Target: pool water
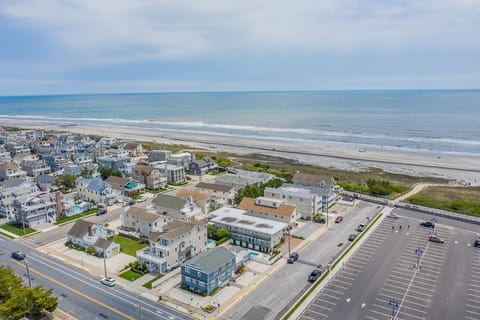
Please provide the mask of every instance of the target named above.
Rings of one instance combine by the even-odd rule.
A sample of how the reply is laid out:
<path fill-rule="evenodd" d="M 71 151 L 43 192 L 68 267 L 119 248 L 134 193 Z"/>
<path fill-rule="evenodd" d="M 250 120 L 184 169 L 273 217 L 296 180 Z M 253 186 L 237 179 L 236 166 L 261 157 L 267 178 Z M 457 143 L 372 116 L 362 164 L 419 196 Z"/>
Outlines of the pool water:
<path fill-rule="evenodd" d="M 75 214 L 79 213 L 83 211 L 81 206 L 77 205 L 74 205 L 73 207 L 73 211 Z"/>
<path fill-rule="evenodd" d="M 249 254 L 251 255 L 249 256 L 258 256 L 258 253 L 256 252 L 252 252 L 252 250 Z"/>

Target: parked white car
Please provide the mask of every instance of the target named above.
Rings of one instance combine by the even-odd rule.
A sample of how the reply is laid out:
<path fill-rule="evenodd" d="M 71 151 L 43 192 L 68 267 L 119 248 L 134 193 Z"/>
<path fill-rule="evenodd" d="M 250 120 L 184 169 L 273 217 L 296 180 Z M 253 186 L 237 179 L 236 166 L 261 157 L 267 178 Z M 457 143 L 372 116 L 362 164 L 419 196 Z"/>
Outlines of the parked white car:
<path fill-rule="evenodd" d="M 115 286 L 116 282 L 116 280 L 110 277 L 106 277 L 108 278 L 103 278 L 101 279 L 101 283 L 105 285 L 110 287 Z"/>

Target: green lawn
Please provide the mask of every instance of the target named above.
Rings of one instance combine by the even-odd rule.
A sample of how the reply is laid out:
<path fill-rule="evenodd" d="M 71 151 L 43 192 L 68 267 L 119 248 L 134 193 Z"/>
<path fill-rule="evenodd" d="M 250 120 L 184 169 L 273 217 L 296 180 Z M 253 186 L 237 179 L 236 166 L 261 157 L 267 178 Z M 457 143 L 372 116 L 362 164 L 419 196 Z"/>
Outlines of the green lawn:
<path fill-rule="evenodd" d="M 137 273 L 130 270 L 127 271 L 119 275 L 120 277 L 132 282 L 138 279 L 144 275 L 142 275 Z"/>
<path fill-rule="evenodd" d="M 19 236 L 23 236 L 24 234 L 23 227 L 21 226 L 15 226 L 7 224 L 0 226 L 0 228 L 10 232 Z M 28 227 L 26 227 L 25 230 L 25 235 L 27 235 L 36 232 L 36 230 L 32 228 Z"/>
<path fill-rule="evenodd" d="M 144 248 L 148 246 L 148 244 L 139 242 L 126 237 L 121 235 L 114 235 L 112 238 L 113 241 L 119 243 L 121 252 L 132 256 L 136 257 L 136 252 L 139 250 Z"/>
<path fill-rule="evenodd" d="M 67 217 L 61 218 L 63 219 L 58 219 L 55 223 L 55 225 L 62 225 L 67 223 L 81 218 L 90 216 L 96 214 L 99 210 L 98 208 L 94 208 L 84 212 Z"/>
<path fill-rule="evenodd" d="M 152 289 L 152 283 L 159 279 L 163 277 L 163 275 L 161 274 L 149 281 L 144 284 L 143 283 L 143 287 L 150 289 Z"/>

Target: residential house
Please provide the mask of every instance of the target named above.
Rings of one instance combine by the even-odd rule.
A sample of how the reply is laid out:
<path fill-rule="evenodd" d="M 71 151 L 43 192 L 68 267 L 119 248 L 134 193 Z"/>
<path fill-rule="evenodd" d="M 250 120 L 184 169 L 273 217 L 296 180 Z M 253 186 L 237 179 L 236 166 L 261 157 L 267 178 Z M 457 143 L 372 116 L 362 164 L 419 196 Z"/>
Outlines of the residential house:
<path fill-rule="evenodd" d="M 191 220 L 194 216 L 203 214 L 199 207 L 195 204 L 191 198 L 185 199 L 174 196 L 163 194 L 158 194 L 153 201 L 152 204 L 159 214 L 167 216 L 173 219 Z"/>
<path fill-rule="evenodd" d="M 9 152 L 7 151 L 6 151 L 4 147 L 0 145 L 0 163 L 3 162 L 11 162 L 12 158 Z"/>
<path fill-rule="evenodd" d="M 322 210 L 326 211 L 329 206 L 335 202 L 338 196 L 336 189 L 336 183 L 334 178 L 327 176 L 307 174 L 300 173 L 296 173 L 292 180 L 295 186 L 305 187 L 310 189 L 322 199 Z"/>
<path fill-rule="evenodd" d="M 236 190 L 243 188 L 247 185 L 251 184 L 249 180 L 247 178 L 241 177 L 231 174 L 225 174 L 215 178 L 215 184 L 217 184 L 226 186 L 234 188 Z"/>
<path fill-rule="evenodd" d="M 52 153 L 50 154 L 44 154 L 43 153 L 42 158 L 45 163 L 50 166 L 51 170 L 52 173 L 61 172 L 63 171 L 64 167 L 68 166 L 73 164 L 68 154 Z"/>
<path fill-rule="evenodd" d="M 242 178 L 247 180 L 247 184 L 252 185 L 252 184 L 261 183 L 265 183 L 271 180 L 276 178 L 276 176 L 275 175 L 261 172 L 252 171 L 237 169 L 230 168 L 229 171 L 234 173 L 236 177 Z"/>
<path fill-rule="evenodd" d="M 143 146 L 139 143 L 126 143 L 123 147 L 123 149 L 127 152 L 130 157 L 138 157 L 143 155 Z"/>
<path fill-rule="evenodd" d="M 135 181 L 129 178 L 118 177 L 114 176 L 110 176 L 104 181 L 111 185 L 113 189 L 119 191 L 123 195 L 129 197 L 133 196 L 138 195 L 145 190 L 145 185 L 141 183 Z"/>
<path fill-rule="evenodd" d="M 148 162 L 166 162 L 168 158 L 171 154 L 171 151 L 167 150 L 153 150 L 149 152 L 148 157 Z"/>
<path fill-rule="evenodd" d="M 3 186 L 0 190 L 0 215 L 6 217 L 10 220 L 14 220 L 15 219 L 13 203 L 16 198 L 24 197 L 39 191 L 38 187 L 30 181 L 18 179 L 11 179 L 3 182 Z"/>
<path fill-rule="evenodd" d="M 210 210 L 210 205 L 214 206 L 218 204 L 216 202 L 214 198 L 208 194 L 188 189 L 184 188 L 182 188 L 177 190 L 176 195 L 177 197 L 185 199 L 192 199 L 195 204 L 201 209 L 202 213 L 207 214 Z"/>
<path fill-rule="evenodd" d="M 99 141 L 98 143 L 101 148 L 109 148 L 117 142 L 116 138 L 112 137 L 102 137 Z"/>
<path fill-rule="evenodd" d="M 78 194 L 83 200 L 95 203 L 101 203 L 109 205 L 113 204 L 117 201 L 120 196 L 120 192 L 116 190 L 112 189 L 111 185 L 98 177 L 93 178 L 89 179 L 88 178 L 78 177 L 76 181 L 77 190 Z"/>
<path fill-rule="evenodd" d="M 225 228 L 229 230 L 231 239 L 233 240 L 233 244 L 259 251 L 266 252 L 273 252 L 275 246 L 281 242 L 284 232 L 288 228 L 288 224 L 266 219 L 247 215 L 247 210 L 224 207 L 210 213 L 212 217 L 209 222 L 213 224 L 216 229 L 221 228 Z"/>
<path fill-rule="evenodd" d="M 289 226 L 293 226 L 297 218 L 296 211 L 296 206 L 283 203 L 283 201 L 275 198 L 259 197 L 255 199 L 247 197 L 244 197 L 238 206 L 238 209 L 242 209 L 247 211 L 247 215 L 258 217 L 285 223 L 289 225 Z"/>
<path fill-rule="evenodd" d="M 2 162 L 4 163 L 0 163 L 0 181 L 3 181 L 13 179 L 21 179 L 25 180 L 26 179 L 26 175 L 27 173 L 23 170 L 19 169 L 19 168 L 16 163 L 10 162 Z"/>
<path fill-rule="evenodd" d="M 21 163 L 21 168 L 26 172 L 27 176 L 36 178 L 40 175 L 49 174 L 51 170 L 49 166 L 43 162 L 41 161 L 25 161 Z"/>
<path fill-rule="evenodd" d="M 163 164 L 159 165 L 155 165 L 154 167 L 159 169 L 166 177 L 168 183 L 174 184 L 185 181 L 185 170 L 183 166 L 174 165 L 170 164 Z"/>
<path fill-rule="evenodd" d="M 187 152 L 181 152 L 183 153 L 174 154 L 170 154 L 167 159 L 167 163 L 170 164 L 177 166 L 187 166 L 193 161 L 193 157 L 191 153 Z"/>
<path fill-rule="evenodd" d="M 107 239 L 114 235 L 114 231 L 106 229 L 104 225 L 94 223 L 84 220 L 77 220 L 68 232 L 67 235 L 68 242 L 84 247 L 84 248 L 93 247 L 96 254 L 103 255 L 107 258 L 114 256 L 120 252 L 120 244 Z"/>
<path fill-rule="evenodd" d="M 195 185 L 195 189 L 201 192 L 206 193 L 216 198 L 216 202 L 220 204 L 228 205 L 232 205 L 235 195 L 235 189 L 234 187 L 221 184 L 201 182 Z"/>
<path fill-rule="evenodd" d="M 217 247 L 203 252 L 182 264 L 181 268 L 182 286 L 188 289 L 196 292 L 209 294 L 215 290 L 215 289 L 224 285 L 231 279 L 234 274 L 236 266 L 236 255 L 224 247 Z"/>
<path fill-rule="evenodd" d="M 160 188 L 165 189 L 167 184 L 167 180 L 166 175 L 162 174 L 161 170 L 152 166 L 141 165 L 137 165 L 132 172 L 132 178 L 136 181 L 145 184 L 146 188 L 152 190 L 156 190 Z"/>
<path fill-rule="evenodd" d="M 62 196 L 60 192 L 53 193 L 39 192 L 33 194 L 15 198 L 13 204 L 15 220 L 21 223 L 29 226 L 41 224 L 50 223 L 56 220 L 58 215 L 61 215 L 62 209 Z"/>
<path fill-rule="evenodd" d="M 273 198 L 281 200 L 289 204 L 296 206 L 297 213 L 304 219 L 308 220 L 312 220 L 314 215 L 322 210 L 323 206 L 322 201 L 322 197 L 315 192 L 314 190 L 303 187 L 296 185 L 288 184 L 284 184 L 278 188 L 267 187 L 264 191 L 264 196 Z"/>
<path fill-rule="evenodd" d="M 203 175 L 213 171 L 217 169 L 218 167 L 216 163 L 209 157 L 205 157 L 202 159 L 193 161 L 188 165 L 189 169 L 189 174 L 194 175 Z"/>
<path fill-rule="evenodd" d="M 29 155 L 31 154 L 31 150 L 28 144 L 29 143 L 25 143 L 17 141 L 10 141 L 12 142 L 7 142 L 5 145 L 5 149 L 9 152 L 10 152 L 12 158 L 17 157 L 23 155 Z"/>
<path fill-rule="evenodd" d="M 206 249 L 207 239 L 207 232 L 206 221 L 194 221 L 190 222 L 175 220 L 162 227 L 162 232 L 154 232 L 149 235 L 149 249 L 137 251 L 137 259 L 141 262 L 145 263 L 150 272 L 166 272 L 178 267 L 185 261 Z"/>
<path fill-rule="evenodd" d="M 97 161 L 99 168 L 105 168 L 117 170 L 121 172 L 124 177 L 130 174 L 135 164 L 132 160 L 128 155 L 122 156 L 119 154 L 115 154 L 113 155 L 109 155 L 97 158 Z"/>
<path fill-rule="evenodd" d="M 43 174 L 45 175 L 40 175 L 35 178 L 35 182 L 40 190 L 46 192 L 50 192 L 52 189 L 52 183 L 58 178 L 56 177 L 51 175 Z"/>
<path fill-rule="evenodd" d="M 78 165 L 73 164 L 71 165 L 65 166 L 63 170 L 63 175 L 69 175 L 78 176 L 82 174 L 83 168 Z"/>
<path fill-rule="evenodd" d="M 162 227 L 172 220 L 168 217 L 163 215 L 158 214 L 156 210 L 138 206 L 130 206 L 120 215 L 122 228 L 127 230 L 131 230 L 144 237 L 148 237 L 148 235 L 154 232 L 162 231 Z"/>

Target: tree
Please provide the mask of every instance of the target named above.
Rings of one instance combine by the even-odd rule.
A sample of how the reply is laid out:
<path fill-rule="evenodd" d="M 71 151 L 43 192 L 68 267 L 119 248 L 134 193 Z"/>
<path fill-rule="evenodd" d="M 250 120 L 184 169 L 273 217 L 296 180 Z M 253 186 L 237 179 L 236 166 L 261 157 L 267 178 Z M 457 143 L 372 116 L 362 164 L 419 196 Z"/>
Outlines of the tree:
<path fill-rule="evenodd" d="M 59 176 L 52 184 L 62 190 L 66 190 L 66 191 L 74 189 L 76 186 L 76 176 L 72 175 L 61 175 L 63 176 Z"/>
<path fill-rule="evenodd" d="M 52 312 L 55 310 L 58 304 L 58 299 L 52 295 L 52 291 L 46 289 L 42 286 L 36 286 L 31 289 L 25 285 L 20 277 L 16 276 L 12 269 L 0 265 L 0 319 L 19 319 L 26 316 L 31 319 L 42 319 L 44 311 Z"/>
<path fill-rule="evenodd" d="M 208 224 L 207 227 L 207 234 L 209 238 L 213 238 L 212 237 L 215 231 L 214 225 Z"/>
<path fill-rule="evenodd" d="M 230 238 L 230 233 L 228 229 L 224 228 L 220 228 L 216 230 L 215 235 L 218 240 L 225 238 Z"/>
<path fill-rule="evenodd" d="M 94 171 L 93 169 L 89 169 L 85 167 L 84 167 L 81 172 L 80 175 L 81 176 L 85 178 L 92 178 Z"/>
<path fill-rule="evenodd" d="M 115 169 L 107 168 L 99 168 L 98 170 L 103 180 L 106 180 L 108 177 L 113 176 L 121 177 L 122 176 L 121 172 Z"/>

